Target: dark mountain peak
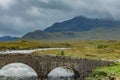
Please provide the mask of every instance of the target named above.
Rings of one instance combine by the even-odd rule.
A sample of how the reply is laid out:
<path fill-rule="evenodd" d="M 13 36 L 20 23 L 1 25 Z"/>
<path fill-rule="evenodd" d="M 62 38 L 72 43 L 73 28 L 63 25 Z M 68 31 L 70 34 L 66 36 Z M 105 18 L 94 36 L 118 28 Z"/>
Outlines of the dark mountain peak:
<path fill-rule="evenodd" d="M 82 16 L 78 16 L 76 17 L 75 17 L 69 20 L 68 20 L 61 23 L 68 23 L 73 22 L 71 23 L 82 22 L 90 19 L 87 18 Z"/>
<path fill-rule="evenodd" d="M 56 23 L 49 27 L 44 30 L 46 32 L 61 32 L 68 31 L 72 31 L 76 32 L 77 30 L 77 32 L 88 31 L 94 28 L 99 27 L 111 28 L 112 27 L 120 26 L 120 21 L 112 20 L 103 19 L 99 19 L 87 18 L 82 16 L 78 16 L 78 17 L 73 18 L 69 20 L 59 23 Z"/>
<path fill-rule="evenodd" d="M 78 16 L 76 17 L 75 17 L 71 20 L 80 20 L 89 19 L 83 16 Z"/>

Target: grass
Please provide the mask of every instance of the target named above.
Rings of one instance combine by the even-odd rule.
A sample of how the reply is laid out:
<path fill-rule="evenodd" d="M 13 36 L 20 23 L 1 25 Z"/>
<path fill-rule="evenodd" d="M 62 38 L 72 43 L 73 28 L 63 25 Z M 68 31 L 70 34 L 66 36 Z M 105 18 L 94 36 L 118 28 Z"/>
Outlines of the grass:
<path fill-rule="evenodd" d="M 65 43 L 70 45 L 69 47 L 72 49 L 64 50 L 64 56 L 71 56 L 69 57 L 73 56 L 71 57 L 82 58 L 94 59 L 103 60 L 116 60 L 120 59 L 120 41 L 104 41 L 101 40 L 97 41 L 75 41 L 75 42 L 73 41 L 69 42 L 65 42 Z M 43 54 L 58 56 L 63 50 L 47 50 L 45 51 L 37 51 L 32 54 L 38 54 L 36 55 Z"/>
<path fill-rule="evenodd" d="M 67 42 L 70 46 L 71 44 L 71 49 L 65 50 L 53 50 L 41 51 L 37 51 L 32 54 L 34 54 L 41 55 L 39 54 L 44 54 L 56 56 L 67 56 L 79 58 L 85 58 L 89 59 L 102 60 L 114 60 L 112 61 L 116 60 L 114 61 L 120 60 L 120 41 L 116 41 L 112 40 L 109 41 L 105 40 L 100 40 L 96 41 L 97 40 L 93 41 L 81 41 L 71 42 Z M 117 65 L 113 65 L 111 66 L 98 68 L 94 70 L 93 71 L 91 75 L 87 80 L 120 80 L 120 64 L 115 64 Z M 62 55 L 63 54 L 65 55 Z"/>
<path fill-rule="evenodd" d="M 120 80 L 120 64 L 116 64 L 111 66 L 105 67 L 97 68 L 94 70 L 93 71 L 91 75 L 88 79 L 91 80 L 113 80 L 114 77 L 114 80 Z"/>
<path fill-rule="evenodd" d="M 29 41 L 21 40 L 21 41 L 7 42 L 0 42 L 0 50 L 19 50 L 30 49 L 43 48 L 52 48 L 59 47 L 57 48 L 64 47 L 68 47 L 69 45 L 69 44 L 61 42 L 60 43 L 52 42 L 36 41 Z"/>
<path fill-rule="evenodd" d="M 12 50 L 16 50 L 20 49 L 19 50 L 27 49 L 44 48 L 62 48 L 60 47 L 65 48 L 70 48 L 72 49 L 64 50 L 53 50 L 39 51 L 35 51 L 33 54 L 41 55 L 42 54 L 52 55 L 57 56 L 55 55 L 60 56 L 67 56 L 79 58 L 97 59 L 100 60 L 119 60 L 120 58 L 120 41 L 112 40 L 96 40 L 88 41 L 90 40 L 84 41 L 56 41 L 30 41 L 20 40 L 22 41 L 8 42 L 0 42 L 0 50 L 8 50 L 8 49 Z M 61 53 L 64 52 L 64 54 Z"/>
<path fill-rule="evenodd" d="M 27 49 L 44 48 L 69 48 L 71 49 L 61 50 L 48 50 L 36 51 L 31 54 L 40 55 L 44 55 L 61 56 L 66 56 L 78 58 L 83 58 L 99 60 L 110 60 L 115 61 L 113 60 L 117 61 L 120 60 L 120 41 L 112 40 L 96 40 L 88 41 L 90 40 L 84 41 L 53 41 L 30 41 L 20 40 L 22 41 L 8 42 L 0 42 L 0 50 L 6 50 L 10 49 L 14 50 L 19 49 Z M 87 79 L 89 80 L 109 80 L 115 77 L 115 78 L 119 78 L 118 80 L 120 80 L 120 68 L 120 64 L 115 64 L 117 65 L 114 65 L 106 67 L 98 68 L 94 70 L 93 71 L 92 75 Z"/>

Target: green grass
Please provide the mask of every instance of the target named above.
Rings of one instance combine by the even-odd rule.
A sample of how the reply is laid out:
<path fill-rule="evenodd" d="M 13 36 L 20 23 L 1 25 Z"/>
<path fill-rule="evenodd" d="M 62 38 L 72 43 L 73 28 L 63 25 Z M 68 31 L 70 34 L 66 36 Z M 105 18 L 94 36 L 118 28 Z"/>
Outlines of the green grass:
<path fill-rule="evenodd" d="M 64 55 L 62 56 L 67 56 L 79 58 L 97 59 L 99 60 L 103 59 L 101 60 L 119 60 L 120 58 L 120 41 L 112 40 L 96 40 L 88 41 L 90 40 L 84 41 L 56 41 L 30 41 L 20 40 L 22 41 L 8 42 L 0 42 L 0 50 L 15 50 L 19 49 L 20 50 L 27 49 L 44 48 L 57 48 L 55 47 L 60 48 L 70 48 L 72 49 L 64 50 L 63 53 L 64 51 Z M 43 54 L 52 55 L 57 56 L 55 55 L 60 56 L 61 54 L 62 50 L 49 50 L 45 51 L 37 51 L 32 54 L 38 54 L 36 55 Z"/>
<path fill-rule="evenodd" d="M 0 50 L 6 50 L 10 49 L 14 50 L 19 49 L 27 49 L 44 48 L 62 48 L 60 47 L 65 48 L 70 48 L 72 49 L 62 50 L 49 50 L 37 51 L 33 52 L 33 54 L 38 55 L 44 55 L 61 56 L 66 56 L 78 58 L 84 58 L 98 60 L 120 60 L 120 41 L 112 40 L 96 40 L 88 41 L 90 40 L 84 41 L 53 41 L 30 41 L 20 40 L 22 41 L 8 42 L 0 42 Z M 94 70 L 93 71 L 92 75 L 91 75 L 89 80 L 109 80 L 113 77 L 116 76 L 114 77 L 120 78 L 120 64 L 116 64 L 116 65 L 106 67 L 98 68 Z M 119 78 L 118 80 L 120 80 Z"/>
<path fill-rule="evenodd" d="M 30 49 L 43 48 L 54 48 L 59 47 L 57 48 L 64 47 L 69 47 L 70 45 L 66 43 L 61 42 L 59 43 L 55 42 L 51 42 L 39 41 L 29 41 L 21 40 L 21 41 L 7 42 L 0 42 L 0 50 L 17 50 Z"/>
<path fill-rule="evenodd" d="M 93 71 L 91 75 L 92 76 L 88 78 L 90 78 L 90 80 L 106 80 L 104 79 L 108 80 L 111 80 L 111 78 L 117 78 L 114 80 L 118 79 L 116 80 L 120 80 L 120 64 L 116 64 L 114 65 L 105 67 L 97 68 L 94 70 Z"/>
<path fill-rule="evenodd" d="M 69 45 L 67 46 L 71 48 L 72 49 L 64 50 L 65 57 L 66 56 L 71 56 L 69 57 L 73 56 L 71 57 L 82 58 L 94 59 L 101 60 L 116 60 L 120 59 L 120 41 L 115 41 L 99 40 L 95 41 L 97 40 L 93 41 L 70 41 L 62 42 L 67 45 Z M 43 54 L 52 55 L 57 56 L 63 51 L 61 50 L 49 50 L 45 51 L 37 51 L 32 54 L 38 54 L 36 55 Z M 55 43 L 59 43 L 61 42 L 57 42 Z"/>

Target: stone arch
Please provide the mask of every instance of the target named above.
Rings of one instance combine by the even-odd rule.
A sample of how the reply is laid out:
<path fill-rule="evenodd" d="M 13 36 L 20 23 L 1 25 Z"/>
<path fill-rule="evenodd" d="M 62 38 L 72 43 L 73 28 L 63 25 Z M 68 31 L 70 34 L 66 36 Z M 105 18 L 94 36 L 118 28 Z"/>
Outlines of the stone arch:
<path fill-rule="evenodd" d="M 76 78 L 74 79 L 79 78 L 79 72 L 78 74 L 77 70 L 70 66 L 57 66 L 52 68 L 48 71 L 47 75 L 52 71 L 57 68 L 60 67 L 67 69 L 71 69 L 72 70 L 74 74 L 73 78 Z"/>

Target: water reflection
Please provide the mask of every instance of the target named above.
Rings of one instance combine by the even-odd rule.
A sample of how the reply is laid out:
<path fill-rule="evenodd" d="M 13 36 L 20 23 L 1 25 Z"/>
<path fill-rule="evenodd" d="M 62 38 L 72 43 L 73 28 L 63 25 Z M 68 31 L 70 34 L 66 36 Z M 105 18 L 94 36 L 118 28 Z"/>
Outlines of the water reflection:
<path fill-rule="evenodd" d="M 70 77 L 52 77 L 50 78 L 49 76 L 48 80 L 74 80 L 74 78 Z"/>
<path fill-rule="evenodd" d="M 1 67 L 0 74 L 0 80 L 41 80 L 36 77 L 38 77 L 36 73 L 30 66 L 20 63 L 15 63 L 7 65 L 2 68 Z M 58 67 L 54 69 L 48 74 L 48 79 L 46 80 L 75 80 L 73 79 L 74 73 L 74 71 L 72 69 L 63 67 Z"/>
<path fill-rule="evenodd" d="M 74 73 L 74 72 L 71 68 L 63 67 L 58 67 L 54 69 L 48 74 L 48 80 L 75 80 L 73 79 Z"/>
<path fill-rule="evenodd" d="M 29 78 L 25 77 L 23 78 L 13 77 L 0 77 L 0 80 L 42 80 L 37 78 L 38 77 L 30 77 L 32 78 L 28 77 Z M 67 78 L 63 77 L 55 77 L 57 78 L 53 77 L 55 78 L 52 77 L 47 79 L 48 80 L 74 80 L 73 78 L 69 78 L 65 77 Z"/>
<path fill-rule="evenodd" d="M 38 80 L 37 77 L 25 77 L 21 78 L 17 77 L 0 77 L 0 80 Z"/>
<path fill-rule="evenodd" d="M 27 65 L 20 63 L 11 63 L 13 64 L 9 64 L 7 65 L 2 68 L 1 67 L 0 74 L 0 80 L 33 80 L 37 79 L 37 74 L 32 68 Z"/>

